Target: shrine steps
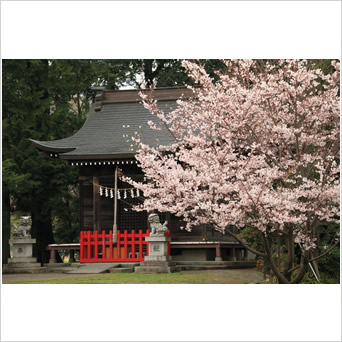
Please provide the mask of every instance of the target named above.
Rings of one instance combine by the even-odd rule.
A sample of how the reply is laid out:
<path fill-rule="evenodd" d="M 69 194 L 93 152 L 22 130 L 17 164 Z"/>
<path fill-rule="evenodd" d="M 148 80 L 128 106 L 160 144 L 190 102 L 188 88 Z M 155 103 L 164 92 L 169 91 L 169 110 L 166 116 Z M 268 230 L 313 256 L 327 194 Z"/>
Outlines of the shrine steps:
<path fill-rule="evenodd" d="M 131 273 L 135 271 L 139 272 L 140 262 L 134 262 L 130 263 L 88 263 L 44 264 L 45 268 L 38 267 L 32 272 L 44 272 L 42 271 L 74 274 L 89 274 L 112 273 Z M 173 271 L 209 270 L 234 269 L 252 268 L 256 267 L 256 263 L 253 259 L 248 261 L 172 261 L 173 267 Z M 17 273 L 21 273 L 22 269 L 17 269 Z M 29 270 L 25 271 L 29 273 Z M 30 274 L 32 271 L 31 267 Z"/>
<path fill-rule="evenodd" d="M 72 271 L 66 273 L 70 274 L 94 274 L 107 273 L 111 268 L 115 267 L 116 263 L 89 263 L 85 264 L 80 264 L 80 266 L 71 270 Z"/>
<path fill-rule="evenodd" d="M 111 269 L 107 272 L 112 273 L 132 273 L 134 272 L 134 268 L 128 267 L 130 268 L 120 267 L 115 267 Z"/>

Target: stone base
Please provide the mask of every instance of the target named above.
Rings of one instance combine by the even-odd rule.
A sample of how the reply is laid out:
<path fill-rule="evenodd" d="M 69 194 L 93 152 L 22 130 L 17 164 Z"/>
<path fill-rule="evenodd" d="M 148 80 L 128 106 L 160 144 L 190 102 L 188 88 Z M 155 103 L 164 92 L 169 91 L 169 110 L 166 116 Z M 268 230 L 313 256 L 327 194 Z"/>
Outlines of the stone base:
<path fill-rule="evenodd" d="M 58 263 L 52 264 L 48 263 L 44 263 L 43 266 L 45 267 L 54 268 L 63 267 L 61 268 L 66 267 L 71 267 L 72 265 L 72 263 Z"/>
<path fill-rule="evenodd" d="M 19 257 L 9 258 L 8 260 L 8 264 L 3 265 L 3 273 L 37 273 L 44 272 L 48 269 L 45 267 L 41 267 L 41 264 L 37 262 L 37 258 L 30 256 L 21 256 Z"/>
<path fill-rule="evenodd" d="M 160 263 L 169 262 L 173 259 L 171 258 L 173 257 L 165 255 L 155 256 L 151 255 L 153 256 L 146 256 L 144 257 L 145 263 L 148 262 L 158 262 Z"/>
<path fill-rule="evenodd" d="M 157 273 L 170 273 L 177 272 L 176 264 L 175 262 L 165 261 L 146 261 L 139 264 L 142 266 L 138 266 L 133 269 L 137 273 L 150 273 L 148 274 Z"/>
<path fill-rule="evenodd" d="M 140 263 L 140 265 L 134 268 L 135 272 L 140 273 L 169 273 L 177 271 L 175 262 L 172 262 L 172 257 L 168 255 L 168 242 L 170 242 L 170 237 L 165 236 L 164 234 L 160 235 L 155 234 L 145 238 L 146 241 L 148 241 L 149 255 L 144 257 L 144 262 Z"/>
<path fill-rule="evenodd" d="M 40 273 L 45 272 L 47 271 L 47 267 L 42 267 L 41 268 L 40 263 L 19 263 L 15 264 L 7 264 L 3 265 L 2 272 L 3 274 L 16 273 Z"/>
<path fill-rule="evenodd" d="M 41 267 L 41 264 L 37 262 L 23 262 L 19 263 L 16 263 L 8 264 L 8 268 L 14 269 L 19 268 L 37 268 Z"/>
<path fill-rule="evenodd" d="M 12 239 L 10 239 L 8 243 L 13 244 L 13 254 L 14 258 L 28 258 L 32 257 L 32 245 L 36 243 L 36 239 L 32 239 L 30 235 L 25 237 L 16 237 Z"/>
<path fill-rule="evenodd" d="M 14 265 L 15 264 L 32 263 L 37 263 L 37 259 L 33 257 L 16 257 L 12 258 L 9 258 L 8 260 L 8 264 Z"/>
<path fill-rule="evenodd" d="M 111 269 L 107 272 L 112 273 L 133 273 L 134 271 L 134 269 L 132 268 L 116 267 Z"/>

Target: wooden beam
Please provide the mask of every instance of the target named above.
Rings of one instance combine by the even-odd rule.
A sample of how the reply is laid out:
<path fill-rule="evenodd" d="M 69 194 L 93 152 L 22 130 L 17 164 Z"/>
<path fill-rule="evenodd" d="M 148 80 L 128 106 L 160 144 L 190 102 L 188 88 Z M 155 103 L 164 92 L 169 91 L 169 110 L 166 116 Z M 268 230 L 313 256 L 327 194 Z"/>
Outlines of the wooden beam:
<path fill-rule="evenodd" d="M 219 258 L 221 257 L 221 249 L 219 244 L 217 244 L 216 247 L 216 257 Z"/>
<path fill-rule="evenodd" d="M 232 250 L 232 254 L 231 255 L 232 261 L 236 261 L 236 258 L 235 247 L 232 247 L 231 252 Z"/>
<path fill-rule="evenodd" d="M 118 182 L 118 168 L 117 166 L 115 170 L 114 183 L 114 204 L 113 223 L 113 229 L 112 240 L 113 242 L 117 242 L 117 216 L 118 198 L 117 192 Z"/>
<path fill-rule="evenodd" d="M 207 225 L 203 224 L 201 225 L 202 231 L 202 240 L 207 240 Z"/>
<path fill-rule="evenodd" d="M 168 212 L 166 212 L 166 219 L 168 223 L 168 226 L 170 231 L 171 237 L 173 234 L 172 235 L 171 224 L 171 214 Z"/>
<path fill-rule="evenodd" d="M 221 250 L 221 246 L 222 245 L 218 244 L 216 246 L 216 252 L 215 261 L 222 261 Z"/>
<path fill-rule="evenodd" d="M 80 226 L 80 230 L 81 232 L 84 228 L 84 187 L 84 177 L 79 177 L 79 196 L 80 210 L 79 214 L 80 214 L 79 218 Z"/>
<path fill-rule="evenodd" d="M 93 231 L 99 231 L 100 229 L 100 224 L 101 206 L 101 198 L 99 192 L 99 177 L 97 176 L 93 176 Z"/>
<path fill-rule="evenodd" d="M 216 248 L 217 244 L 171 244 L 171 248 Z"/>

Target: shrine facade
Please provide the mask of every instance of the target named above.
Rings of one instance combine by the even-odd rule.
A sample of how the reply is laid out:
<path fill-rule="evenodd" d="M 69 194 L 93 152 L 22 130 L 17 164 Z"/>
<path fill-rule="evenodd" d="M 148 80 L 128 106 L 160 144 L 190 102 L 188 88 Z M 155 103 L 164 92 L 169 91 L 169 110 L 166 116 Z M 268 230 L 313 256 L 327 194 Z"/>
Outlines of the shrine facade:
<path fill-rule="evenodd" d="M 79 169 L 80 209 L 80 231 L 89 231 L 108 232 L 113 229 L 114 217 L 114 174 L 117 167 L 123 175 L 128 176 L 135 180 L 142 180 L 144 176 L 135 159 L 135 147 L 132 143 L 131 137 L 137 131 L 143 142 L 153 146 L 157 146 L 171 142 L 173 138 L 166 132 L 152 130 L 148 124 L 150 120 L 157 123 L 158 119 L 142 106 L 139 90 L 128 90 L 114 91 L 102 89 L 97 89 L 95 100 L 91 105 L 86 122 L 73 136 L 58 140 L 50 141 L 41 141 L 31 140 L 32 144 L 46 156 L 66 161 L 71 165 Z M 167 219 L 171 238 L 171 255 L 174 260 L 206 260 L 210 261 L 246 260 L 248 256 L 247 251 L 229 235 L 223 235 L 207 225 L 196 226 L 190 233 L 181 229 L 182 221 L 177 217 L 169 213 L 159 213 L 162 223 Z M 117 182 L 117 211 L 116 220 L 118 229 L 122 232 L 146 232 L 148 228 L 148 212 L 136 212 L 131 209 L 132 205 L 140 203 L 143 199 L 140 193 L 119 178 Z M 183 88 L 158 88 L 154 90 L 153 97 L 158 100 L 158 105 L 166 114 L 176 107 L 176 100 L 182 95 L 191 96 L 190 90 Z"/>

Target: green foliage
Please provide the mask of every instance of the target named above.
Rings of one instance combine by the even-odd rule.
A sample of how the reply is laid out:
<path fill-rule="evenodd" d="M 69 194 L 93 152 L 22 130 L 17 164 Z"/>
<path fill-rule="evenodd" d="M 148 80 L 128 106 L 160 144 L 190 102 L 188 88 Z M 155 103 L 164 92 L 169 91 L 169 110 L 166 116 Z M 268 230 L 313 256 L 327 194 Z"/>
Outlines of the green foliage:
<path fill-rule="evenodd" d="M 246 241 L 247 245 L 256 250 L 260 252 L 264 252 L 264 246 L 260 232 L 251 227 L 246 226 L 248 227 L 243 228 L 239 234 L 238 236 L 245 241 Z"/>
<path fill-rule="evenodd" d="M 340 275 L 340 249 L 339 247 L 335 247 L 330 253 L 326 255 L 319 259 L 319 268 L 321 272 L 321 274 L 325 274 L 327 277 L 338 280 L 337 281 L 337 283 L 339 283 Z"/>
<path fill-rule="evenodd" d="M 334 60 L 332 59 L 311 59 L 310 61 L 309 59 L 309 64 L 312 68 L 317 69 L 321 69 L 324 74 L 327 74 L 333 71 L 334 68 L 333 67 L 330 63 Z"/>
<path fill-rule="evenodd" d="M 324 275 L 328 278 L 335 279 L 336 282 L 339 282 L 340 276 L 340 248 L 338 244 L 329 254 L 327 254 L 318 260 L 319 269 L 320 273 Z M 329 222 L 321 222 L 320 227 L 320 234 L 318 247 L 318 254 L 323 254 L 326 250 L 330 246 L 334 243 L 337 238 L 336 234 L 339 230 L 339 226 L 335 223 Z"/>
<path fill-rule="evenodd" d="M 193 85 L 193 81 L 189 76 L 181 64 L 181 60 L 169 59 L 143 59 L 139 60 L 130 60 L 128 71 L 128 74 L 131 81 L 127 83 L 140 88 L 140 83 L 135 80 L 136 75 L 141 75 L 144 80 L 147 84 L 156 83 L 158 87 L 167 87 L 178 86 Z M 192 61 L 203 65 L 211 77 L 215 79 L 217 78 L 216 71 L 225 69 L 225 65 L 220 60 L 214 59 L 207 60 L 194 60 Z"/>
<path fill-rule="evenodd" d="M 62 83 L 73 84 L 68 67 L 62 77 L 58 76 L 53 68 L 54 64 L 46 60 L 3 60 L 3 85 L 3 183 L 8 186 L 12 201 L 12 210 L 17 210 L 33 215 L 35 221 L 45 222 L 47 231 L 50 226 L 52 209 L 56 208 L 55 215 L 60 215 L 59 207 L 60 198 L 68 192 L 68 185 L 77 182 L 77 170 L 72 168 L 65 162 L 48 158 L 43 158 L 32 145 L 29 139 L 48 140 L 63 138 L 72 134 L 80 128 L 85 119 L 84 112 L 77 116 L 73 111 L 71 105 L 68 101 L 73 95 L 72 91 L 67 89 Z"/>
<path fill-rule="evenodd" d="M 158 87 L 166 87 L 178 85 L 184 85 L 184 81 L 190 81 L 190 80 L 181 65 L 181 61 L 177 60 L 157 59 L 141 59 L 139 60 L 131 60 L 131 66 L 134 71 L 136 75 L 140 75 L 147 84 L 156 83 Z M 141 87 L 139 82 L 135 82 L 137 87 Z"/>
<path fill-rule="evenodd" d="M 332 277 L 325 273 L 321 272 L 320 273 L 320 281 L 318 282 L 311 271 L 309 272 L 307 272 L 300 283 L 303 284 L 338 284 L 340 283 L 340 279 L 335 277 Z"/>
<path fill-rule="evenodd" d="M 53 214 L 55 218 L 54 223 L 54 235 L 56 243 L 68 243 L 79 242 L 80 233 L 79 220 L 79 188 L 75 185 L 69 187 L 69 191 L 65 192 L 61 198 L 59 204 L 58 209 L 56 208 L 54 209 Z"/>

